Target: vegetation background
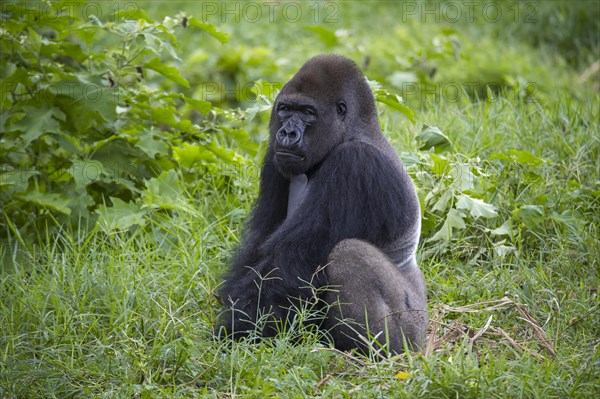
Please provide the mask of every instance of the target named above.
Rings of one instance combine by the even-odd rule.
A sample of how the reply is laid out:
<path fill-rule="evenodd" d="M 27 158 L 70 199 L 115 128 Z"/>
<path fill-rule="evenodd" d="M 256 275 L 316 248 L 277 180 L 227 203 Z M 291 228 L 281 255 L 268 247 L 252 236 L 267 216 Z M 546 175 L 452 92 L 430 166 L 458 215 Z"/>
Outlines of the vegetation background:
<path fill-rule="evenodd" d="M 600 215 L 600 4 L 595 1 L 271 1 L 123 1 L 7 1 L 0 4 L 0 398 L 159 398 L 236 397 L 561 398 L 592 398 L 600 394 L 599 239 Z M 342 53 L 363 67 L 376 95 L 383 131 L 400 154 L 418 187 L 423 213 L 423 230 L 418 257 L 428 285 L 431 324 L 425 352 L 391 357 L 374 349 L 369 356 L 337 352 L 321 341 L 324 333 L 304 330 L 302 321 L 276 339 L 228 346 L 211 338 L 220 309 L 214 293 L 255 197 L 271 102 L 277 91 L 308 58 L 319 53 Z"/>

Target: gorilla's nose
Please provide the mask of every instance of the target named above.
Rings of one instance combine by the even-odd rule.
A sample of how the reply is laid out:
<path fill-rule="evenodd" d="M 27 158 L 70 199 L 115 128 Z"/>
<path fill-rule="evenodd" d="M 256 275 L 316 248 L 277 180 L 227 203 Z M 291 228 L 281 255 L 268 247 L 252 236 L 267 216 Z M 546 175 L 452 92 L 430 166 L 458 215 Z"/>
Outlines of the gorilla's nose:
<path fill-rule="evenodd" d="M 277 133 L 277 141 L 281 146 L 286 147 L 292 147 L 298 145 L 301 139 L 301 135 L 293 128 L 288 130 L 284 125 Z"/>

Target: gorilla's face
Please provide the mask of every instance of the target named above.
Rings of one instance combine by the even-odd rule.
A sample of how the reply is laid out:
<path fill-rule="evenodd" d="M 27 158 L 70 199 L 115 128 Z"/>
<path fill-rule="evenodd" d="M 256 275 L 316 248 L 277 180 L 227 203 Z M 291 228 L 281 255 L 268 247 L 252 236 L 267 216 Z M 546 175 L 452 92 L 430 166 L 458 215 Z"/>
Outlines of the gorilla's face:
<path fill-rule="evenodd" d="M 342 57 L 332 56 L 317 56 L 307 62 L 282 89 L 274 105 L 270 120 L 271 149 L 275 162 L 280 173 L 287 177 L 304 173 L 321 162 L 333 148 L 343 143 L 379 130 L 377 115 L 372 92 L 359 68 L 353 63 Z"/>
<path fill-rule="evenodd" d="M 345 102 L 341 100 L 334 102 L 324 99 L 320 101 L 303 95 L 281 94 L 276 101 L 273 111 L 275 115 L 272 143 L 276 165 L 281 173 L 286 176 L 302 174 L 315 165 L 321 162 L 330 151 L 342 141 L 344 128 L 343 123 L 346 110 Z"/>

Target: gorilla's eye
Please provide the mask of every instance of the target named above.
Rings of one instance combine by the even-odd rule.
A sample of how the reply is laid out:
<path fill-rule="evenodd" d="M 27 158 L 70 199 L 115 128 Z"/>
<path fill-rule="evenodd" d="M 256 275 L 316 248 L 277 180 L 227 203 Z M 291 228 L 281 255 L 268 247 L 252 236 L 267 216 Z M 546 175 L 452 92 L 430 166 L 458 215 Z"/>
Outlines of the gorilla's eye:
<path fill-rule="evenodd" d="M 304 112 L 305 115 L 314 115 L 315 113 L 313 109 L 309 108 L 305 108 L 303 112 Z"/>
<path fill-rule="evenodd" d="M 339 116 L 340 115 L 345 115 L 347 108 L 345 102 L 341 101 L 336 104 L 336 110 Z"/>
<path fill-rule="evenodd" d="M 278 108 L 279 111 L 284 111 L 284 112 L 289 110 L 287 105 L 283 104 L 280 104 Z"/>

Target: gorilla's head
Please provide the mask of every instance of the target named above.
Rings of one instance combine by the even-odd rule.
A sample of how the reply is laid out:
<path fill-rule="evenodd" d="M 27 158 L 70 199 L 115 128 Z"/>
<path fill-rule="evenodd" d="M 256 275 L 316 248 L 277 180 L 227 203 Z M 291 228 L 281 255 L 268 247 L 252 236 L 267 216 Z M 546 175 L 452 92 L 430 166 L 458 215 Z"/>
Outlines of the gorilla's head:
<path fill-rule="evenodd" d="M 287 177 L 307 172 L 313 166 L 319 164 L 332 149 L 343 142 L 351 140 L 358 136 L 372 134 L 379 131 L 377 116 L 373 95 L 362 73 L 355 63 L 345 57 L 333 55 L 322 55 L 310 59 L 282 89 L 276 100 L 272 111 L 270 123 L 270 143 L 278 170 Z"/>

